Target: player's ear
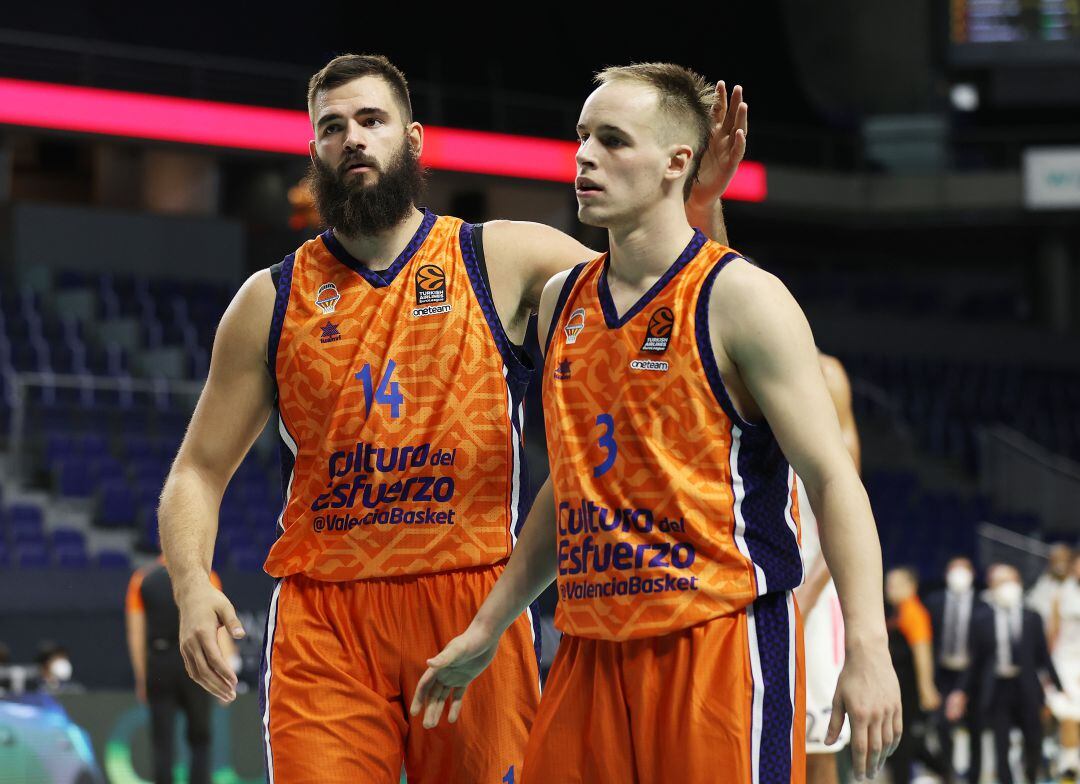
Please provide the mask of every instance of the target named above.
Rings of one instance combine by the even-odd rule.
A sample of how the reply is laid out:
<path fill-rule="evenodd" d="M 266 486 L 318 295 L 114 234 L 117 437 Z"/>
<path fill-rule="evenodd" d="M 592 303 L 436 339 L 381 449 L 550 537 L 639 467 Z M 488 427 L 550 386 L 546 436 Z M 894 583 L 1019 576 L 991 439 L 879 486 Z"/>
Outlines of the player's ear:
<path fill-rule="evenodd" d="M 422 153 L 423 147 L 424 130 L 420 123 L 414 121 L 407 126 L 406 132 L 409 142 L 418 160 Z"/>
<path fill-rule="evenodd" d="M 318 164 L 317 149 L 317 145 L 315 139 L 311 139 L 309 142 L 309 156 L 313 164 Z"/>
<path fill-rule="evenodd" d="M 665 179 L 674 180 L 686 175 L 693 161 L 693 149 L 688 145 L 682 144 L 680 145 L 673 145 L 670 149 L 668 165 L 665 174 Z"/>

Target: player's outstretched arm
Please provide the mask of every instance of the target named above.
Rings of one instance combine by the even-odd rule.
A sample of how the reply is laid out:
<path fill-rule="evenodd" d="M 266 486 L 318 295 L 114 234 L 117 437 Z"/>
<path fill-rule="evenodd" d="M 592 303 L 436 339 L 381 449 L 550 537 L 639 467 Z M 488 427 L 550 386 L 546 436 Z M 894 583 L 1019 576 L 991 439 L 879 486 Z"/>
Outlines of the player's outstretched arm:
<path fill-rule="evenodd" d="M 742 261 L 734 261 L 719 276 L 710 301 L 710 331 L 719 367 L 735 368 L 727 383 L 742 383 L 768 423 L 791 464 L 804 481 L 811 505 L 818 514 L 822 549 L 837 586 L 845 621 L 846 661 L 837 686 L 827 743 L 835 742 L 846 714 L 851 719 L 853 768 L 857 779 L 875 775 L 897 744 L 902 730 L 899 687 L 889 656 L 883 611 L 881 553 L 869 502 L 841 433 L 837 416 L 822 375 L 811 331 L 802 311 L 783 285 L 773 276 Z"/>
<path fill-rule="evenodd" d="M 223 316 L 215 339 L 208 379 L 163 490 L 158 513 L 162 546 L 180 614 L 180 647 L 188 675 L 221 701 L 234 699 L 236 679 L 218 643 L 218 628 L 225 626 L 235 639 L 245 634 L 229 600 L 211 582 L 211 564 L 220 503 L 228 482 L 265 424 L 273 404 L 273 388 L 266 364 L 266 346 L 275 293 L 268 270 L 253 275 L 242 287 Z"/>
<path fill-rule="evenodd" d="M 429 666 L 418 682 L 410 708 L 412 716 L 424 713 L 423 727 L 432 728 L 438 725 L 448 700 L 450 704 L 448 720 L 453 724 L 460 714 L 467 685 L 489 665 L 495 654 L 501 635 L 526 608 L 555 580 L 557 564 L 554 496 L 550 476 L 539 490 L 508 564 L 479 609 L 470 626 L 427 662 Z M 565 272 L 554 277 L 544 289 L 540 304 L 538 336 L 542 352 L 559 292 L 567 276 Z"/>

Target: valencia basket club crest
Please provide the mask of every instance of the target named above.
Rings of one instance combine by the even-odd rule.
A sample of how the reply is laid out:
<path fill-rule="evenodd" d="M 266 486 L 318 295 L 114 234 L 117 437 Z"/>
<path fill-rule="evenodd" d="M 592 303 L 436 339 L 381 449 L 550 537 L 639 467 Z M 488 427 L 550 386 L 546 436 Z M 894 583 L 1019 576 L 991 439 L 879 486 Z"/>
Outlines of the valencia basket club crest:
<path fill-rule="evenodd" d="M 661 353 L 665 352 L 668 346 L 672 335 L 674 318 L 673 312 L 670 308 L 664 307 L 655 311 L 650 318 L 645 339 L 641 349 L 648 352 Z"/>
<path fill-rule="evenodd" d="M 416 305 L 426 305 L 442 303 L 446 301 L 446 279 L 444 271 L 438 266 L 433 264 L 428 264 L 420 267 L 415 276 L 416 300 Z"/>
<path fill-rule="evenodd" d="M 315 303 L 325 315 L 329 315 L 335 312 L 336 305 L 340 299 L 340 295 L 334 283 L 324 283 L 319 288 L 315 299 Z"/>
<path fill-rule="evenodd" d="M 564 331 L 566 335 L 566 344 L 572 344 L 576 342 L 578 336 L 584 328 L 585 324 L 585 312 L 584 308 L 578 308 L 571 313 L 564 327 Z"/>

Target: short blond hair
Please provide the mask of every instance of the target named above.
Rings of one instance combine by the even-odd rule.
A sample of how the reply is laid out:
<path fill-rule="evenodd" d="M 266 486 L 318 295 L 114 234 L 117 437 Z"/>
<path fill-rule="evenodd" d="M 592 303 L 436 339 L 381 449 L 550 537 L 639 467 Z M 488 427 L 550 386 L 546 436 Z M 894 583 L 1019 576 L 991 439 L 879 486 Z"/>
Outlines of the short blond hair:
<path fill-rule="evenodd" d="M 595 74 L 594 81 L 601 86 L 616 81 L 634 81 L 652 87 L 658 96 L 658 107 L 663 117 L 675 127 L 688 129 L 693 135 L 693 156 L 684 189 L 684 199 L 688 198 L 698 173 L 701 161 L 707 151 L 712 125 L 712 111 L 715 100 L 715 89 L 699 74 L 680 65 L 669 63 L 637 63 L 626 66 L 608 67 Z"/>

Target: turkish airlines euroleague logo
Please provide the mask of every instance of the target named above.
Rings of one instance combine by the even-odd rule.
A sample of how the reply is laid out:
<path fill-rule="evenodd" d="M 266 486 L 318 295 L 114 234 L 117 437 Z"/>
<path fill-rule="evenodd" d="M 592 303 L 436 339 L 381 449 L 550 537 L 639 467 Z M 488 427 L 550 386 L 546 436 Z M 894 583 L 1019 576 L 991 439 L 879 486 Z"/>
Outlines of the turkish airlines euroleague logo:
<path fill-rule="evenodd" d="M 652 315 L 649 322 L 645 340 L 640 350 L 657 353 L 663 353 L 667 349 L 672 335 L 674 318 L 673 312 L 670 308 L 664 307 L 655 311 Z"/>
<path fill-rule="evenodd" d="M 446 302 L 446 279 L 444 271 L 438 266 L 433 264 L 429 264 L 420 267 L 415 276 L 416 292 L 416 305 L 426 305 Z"/>

